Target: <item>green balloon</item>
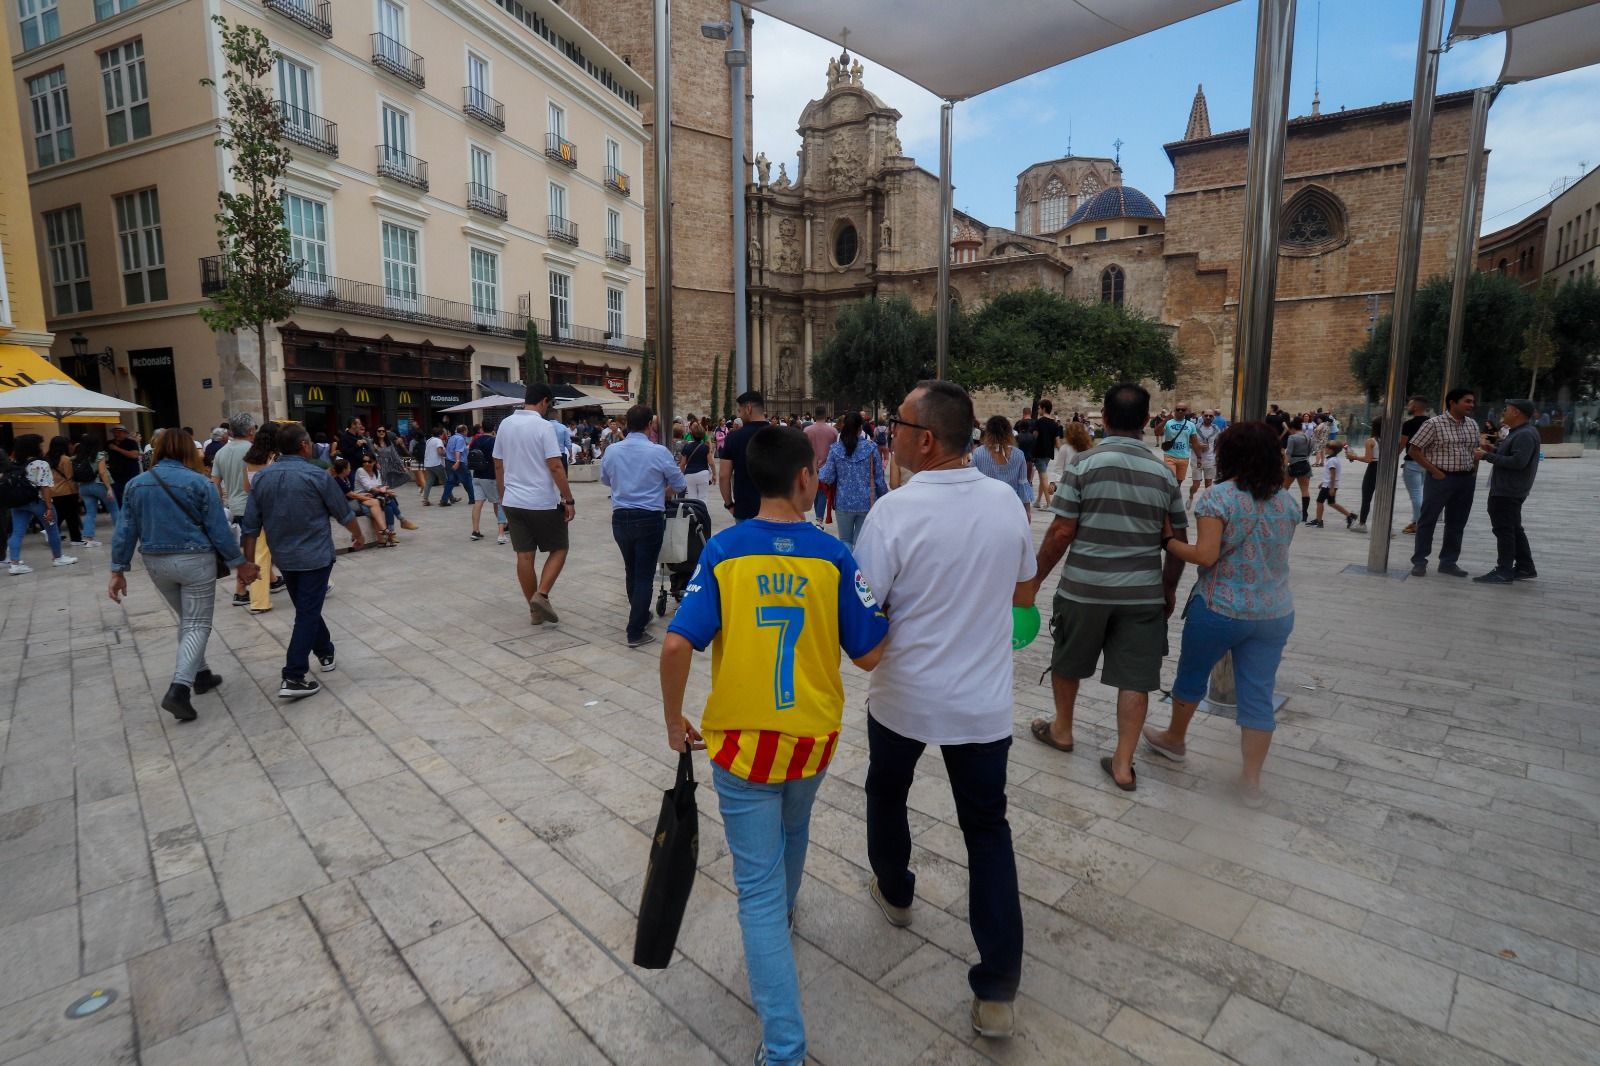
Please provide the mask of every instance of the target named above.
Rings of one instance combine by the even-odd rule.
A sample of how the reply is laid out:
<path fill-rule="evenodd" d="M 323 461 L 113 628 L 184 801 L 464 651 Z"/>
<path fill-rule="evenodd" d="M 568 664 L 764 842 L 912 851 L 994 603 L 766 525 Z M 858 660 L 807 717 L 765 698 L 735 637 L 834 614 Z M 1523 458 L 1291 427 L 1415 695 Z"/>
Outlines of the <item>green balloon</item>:
<path fill-rule="evenodd" d="M 1013 621 L 1012 646 L 1013 650 L 1019 650 L 1031 644 L 1041 630 L 1041 615 L 1037 606 L 1032 605 L 1025 607 L 1013 607 Z"/>

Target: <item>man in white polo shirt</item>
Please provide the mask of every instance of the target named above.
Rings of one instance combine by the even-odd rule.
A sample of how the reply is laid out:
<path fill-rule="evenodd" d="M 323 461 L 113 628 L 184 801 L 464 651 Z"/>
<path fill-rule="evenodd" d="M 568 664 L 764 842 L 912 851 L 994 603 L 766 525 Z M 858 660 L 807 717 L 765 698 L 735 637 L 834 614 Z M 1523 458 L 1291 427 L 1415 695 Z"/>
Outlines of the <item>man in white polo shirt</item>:
<path fill-rule="evenodd" d="M 969 971 L 973 1028 L 984 1037 L 1010 1037 L 1024 951 L 1015 857 L 1006 812 L 1006 767 L 1013 729 L 1012 605 L 1027 605 L 1036 563 L 1028 522 L 1011 489 L 964 463 L 973 419 L 973 403 L 962 387 L 943 381 L 921 381 L 890 420 L 894 460 L 914 476 L 871 508 L 854 550 L 858 565 L 890 622 L 883 659 L 871 679 L 868 706 L 869 769 L 866 782 L 869 859 L 875 876 L 870 892 L 892 925 L 910 925 L 915 879 L 908 866 L 911 849 L 906 803 L 917 761 L 927 744 L 940 745 L 969 855 L 969 918 L 981 961 Z"/>
<path fill-rule="evenodd" d="M 499 426 L 494 453 L 495 480 L 517 561 L 517 574 L 534 626 L 559 619 L 548 598 L 564 563 L 568 552 L 568 526 L 576 512 L 562 460 L 563 453 L 551 424 L 544 417 L 554 397 L 548 384 L 536 383 L 526 386 L 525 407 L 505 419 Z M 536 570 L 536 552 L 548 553 L 542 573 Z"/>

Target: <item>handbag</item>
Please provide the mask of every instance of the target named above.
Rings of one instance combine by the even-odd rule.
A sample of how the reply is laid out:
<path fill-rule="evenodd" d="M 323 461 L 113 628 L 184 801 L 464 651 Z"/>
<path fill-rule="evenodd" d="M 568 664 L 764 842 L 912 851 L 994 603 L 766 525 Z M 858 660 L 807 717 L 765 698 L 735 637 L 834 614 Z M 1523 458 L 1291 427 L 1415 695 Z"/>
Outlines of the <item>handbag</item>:
<path fill-rule="evenodd" d="M 679 564 L 687 561 L 689 557 L 689 545 L 691 521 L 689 510 L 682 506 L 675 506 L 674 511 L 665 517 L 665 529 L 658 562 L 663 565 Z"/>
<path fill-rule="evenodd" d="M 663 793 L 660 812 L 652 841 L 641 897 L 633 958 L 634 964 L 643 968 L 662 969 L 669 964 L 696 875 L 698 859 L 698 813 L 694 792 L 696 785 L 691 754 L 686 751 L 681 753 L 674 786 Z"/>
<path fill-rule="evenodd" d="M 191 509 L 180 499 L 160 476 L 153 467 L 149 472 L 154 480 L 159 484 L 176 505 L 205 535 L 212 548 L 215 557 L 216 577 L 218 581 L 231 575 L 231 571 L 222 552 L 211 539 L 202 519 L 197 517 Z"/>

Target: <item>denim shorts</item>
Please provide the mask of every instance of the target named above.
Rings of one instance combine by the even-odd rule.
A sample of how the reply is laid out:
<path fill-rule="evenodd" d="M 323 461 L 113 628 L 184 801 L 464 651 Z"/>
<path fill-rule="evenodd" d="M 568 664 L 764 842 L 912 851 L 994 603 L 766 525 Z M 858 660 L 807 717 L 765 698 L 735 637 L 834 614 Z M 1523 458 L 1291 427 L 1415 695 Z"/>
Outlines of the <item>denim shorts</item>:
<path fill-rule="evenodd" d="M 1230 618 L 1212 611 L 1198 594 L 1189 601 L 1176 678 L 1171 691 L 1174 699 L 1195 703 L 1205 696 L 1211 671 L 1227 652 L 1232 652 L 1237 697 L 1237 722 L 1241 727 L 1271 732 L 1275 726 L 1272 693 L 1285 645 L 1294 625 L 1294 615 L 1260 620 Z"/>

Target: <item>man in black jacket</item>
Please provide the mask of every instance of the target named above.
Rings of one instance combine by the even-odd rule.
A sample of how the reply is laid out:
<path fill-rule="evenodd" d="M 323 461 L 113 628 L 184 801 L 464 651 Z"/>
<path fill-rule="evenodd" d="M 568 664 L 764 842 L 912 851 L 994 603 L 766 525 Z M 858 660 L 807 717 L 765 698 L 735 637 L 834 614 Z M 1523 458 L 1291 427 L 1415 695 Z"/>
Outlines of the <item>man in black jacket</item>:
<path fill-rule="evenodd" d="M 1522 506 L 1533 485 L 1539 461 L 1541 441 L 1538 432 L 1531 424 L 1536 409 L 1530 400 L 1508 400 L 1502 419 L 1511 432 L 1492 450 L 1479 448 L 1475 457 L 1492 465 L 1488 502 L 1488 512 L 1497 547 L 1497 564 L 1494 570 L 1473 579 L 1476 583 L 1508 584 L 1517 579 L 1530 579 L 1537 576 L 1529 543 L 1521 522 Z"/>

